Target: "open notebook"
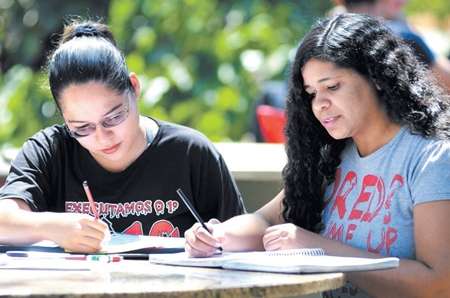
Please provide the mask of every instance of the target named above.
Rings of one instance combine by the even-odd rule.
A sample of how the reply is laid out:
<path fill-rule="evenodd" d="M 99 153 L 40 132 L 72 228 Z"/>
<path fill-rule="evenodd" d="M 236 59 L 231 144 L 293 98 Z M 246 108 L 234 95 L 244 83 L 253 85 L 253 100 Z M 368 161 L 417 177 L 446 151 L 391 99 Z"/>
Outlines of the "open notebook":
<path fill-rule="evenodd" d="M 394 257 L 373 259 L 369 258 L 361 258 L 330 256 L 326 255 L 322 249 L 318 248 L 313 249 L 297 249 L 268 252 L 253 252 L 225 253 L 206 258 L 192 258 L 183 253 L 170 254 L 166 255 L 160 254 L 150 256 L 150 262 L 162 264 L 182 266 L 207 267 L 212 267 L 228 269 L 256 271 L 274 272 L 283 273 L 307 273 L 361 271 L 385 269 L 398 267 L 399 259 Z"/>
<path fill-rule="evenodd" d="M 104 244 L 103 248 L 101 252 L 106 253 L 121 253 L 125 252 L 148 253 L 160 253 L 179 252 L 184 251 L 185 239 L 176 237 L 167 237 L 151 236 L 135 235 L 121 234 L 117 233 L 111 235 L 111 239 L 108 243 Z"/>
<path fill-rule="evenodd" d="M 263 259 L 268 256 L 287 255 L 285 256 L 305 255 L 324 255 L 324 251 L 318 247 L 313 249 L 297 249 L 277 251 L 272 252 L 266 251 L 238 252 L 225 252 L 210 257 L 202 258 L 196 258 L 190 257 L 184 252 L 167 255 L 165 254 L 155 254 L 149 257 L 150 262 L 169 265 L 201 267 L 219 268 L 224 266 L 225 264 L 234 260 L 247 259 Z"/>
<path fill-rule="evenodd" d="M 101 253 L 165 253 L 180 252 L 184 251 L 185 239 L 183 238 L 150 236 L 132 235 L 116 233 L 111 235 L 111 240 L 105 243 Z M 14 250 L 54 252 L 63 252 L 63 249 L 53 242 L 51 241 L 42 241 L 29 245 L 0 245 L 0 252 L 4 252 Z"/>

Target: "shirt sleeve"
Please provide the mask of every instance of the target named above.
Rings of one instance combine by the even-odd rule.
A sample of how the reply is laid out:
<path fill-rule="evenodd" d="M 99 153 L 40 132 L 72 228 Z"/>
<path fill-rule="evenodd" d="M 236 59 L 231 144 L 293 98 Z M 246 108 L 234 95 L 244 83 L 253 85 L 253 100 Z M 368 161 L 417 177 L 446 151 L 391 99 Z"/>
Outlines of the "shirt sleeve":
<path fill-rule="evenodd" d="M 220 174 L 222 189 L 222 198 L 219 202 L 218 215 L 218 219 L 222 221 L 230 218 L 236 215 L 242 214 L 246 212 L 242 199 L 241 195 L 236 184 L 223 159 L 220 155 L 218 162 L 218 166 Z"/>
<path fill-rule="evenodd" d="M 419 157 L 419 161 L 414 169 L 413 182 L 411 189 L 414 205 L 427 202 L 441 200 L 450 200 L 450 142 L 439 141 L 441 142 L 435 142 L 426 147 L 423 154 Z"/>
<path fill-rule="evenodd" d="M 207 147 L 200 151 L 202 156 L 194 159 L 201 164 L 193 167 L 194 171 L 191 181 L 193 185 L 194 197 L 195 204 L 199 211 L 201 216 L 206 220 L 213 218 L 223 221 L 235 216 L 246 212 L 241 195 L 232 176 L 227 167 L 222 157 L 213 146 L 211 143 Z"/>
<path fill-rule="evenodd" d="M 0 199 L 16 198 L 24 200 L 30 207 L 34 211 L 45 211 L 48 205 L 46 199 L 48 195 L 50 187 L 50 159 L 51 161 L 50 144 L 44 140 L 46 139 L 41 131 L 33 137 L 26 141 L 22 148 L 11 164 L 10 170 L 4 185 L 0 189 Z"/>

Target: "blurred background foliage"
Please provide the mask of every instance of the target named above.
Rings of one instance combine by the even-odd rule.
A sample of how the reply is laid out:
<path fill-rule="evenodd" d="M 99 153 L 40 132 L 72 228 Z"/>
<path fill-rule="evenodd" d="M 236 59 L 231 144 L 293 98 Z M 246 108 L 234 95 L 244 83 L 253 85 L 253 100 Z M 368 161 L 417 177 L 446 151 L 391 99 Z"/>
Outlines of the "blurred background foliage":
<path fill-rule="evenodd" d="M 410 0 L 406 8 L 406 13 L 409 15 L 425 14 L 429 14 L 435 16 L 438 22 L 443 26 L 450 27 L 450 22 L 449 18 L 450 14 L 450 2 L 447 0 L 442 1 L 430 0 L 426 1 L 418 0 Z"/>
<path fill-rule="evenodd" d="M 120 47 L 125 53 L 129 69 L 139 75 L 143 89 L 140 107 L 143 114 L 187 125 L 200 130 L 214 141 L 229 140 L 238 141 L 246 138 L 253 105 L 259 94 L 261 86 L 268 80 L 283 80 L 296 44 L 317 18 L 324 15 L 331 7 L 331 0 L 301 1 L 243 0 L 238 1 L 200 0 L 168 0 L 162 1 L 140 0 L 86 0 L 70 1 L 48 0 L 0 0 L 0 145 L 20 146 L 25 139 L 44 127 L 61 121 L 49 91 L 45 69 L 45 62 L 62 29 L 63 22 L 75 16 L 95 19 L 99 17 L 111 27 Z M 422 1 L 414 0 L 409 4 L 408 13 L 428 11 L 441 18 L 448 17 L 450 8 L 447 0 L 429 0 L 424 7 Z"/>

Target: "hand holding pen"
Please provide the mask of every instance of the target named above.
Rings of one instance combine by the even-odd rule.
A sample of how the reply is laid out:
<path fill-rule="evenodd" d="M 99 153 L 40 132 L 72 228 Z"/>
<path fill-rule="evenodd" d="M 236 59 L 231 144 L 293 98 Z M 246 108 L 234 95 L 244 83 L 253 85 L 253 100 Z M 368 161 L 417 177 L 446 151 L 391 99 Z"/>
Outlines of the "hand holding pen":
<path fill-rule="evenodd" d="M 100 251 L 102 248 L 103 243 L 110 235 L 109 229 L 107 224 L 101 220 L 97 220 L 88 214 L 68 212 L 62 213 L 49 213 L 47 216 L 44 239 L 51 240 L 67 251 L 83 253 L 94 253 Z"/>
<path fill-rule="evenodd" d="M 99 217 L 99 214 L 93 197 L 89 187 L 87 181 L 83 181 L 82 185 L 85 192 L 90 205 L 91 209 L 94 214 L 95 217 L 98 221 Z"/>
<path fill-rule="evenodd" d="M 96 253 L 102 249 L 103 242 L 110 237 L 110 233 L 108 225 L 106 223 L 99 219 L 99 214 L 90 189 L 86 181 L 84 181 L 82 186 L 86 195 L 91 210 L 95 218 L 88 214 L 78 212 L 50 213 L 48 216 L 48 223 L 45 228 L 46 234 L 44 238 L 55 242 L 66 251 L 84 253 Z M 80 197 L 80 201 L 84 200 Z"/>
<path fill-rule="evenodd" d="M 206 256 L 210 256 L 214 254 L 220 253 L 222 249 L 220 242 L 214 235 L 212 229 L 207 226 L 198 213 L 190 201 L 181 189 L 177 189 L 177 193 L 198 223 L 186 231 L 185 235 L 186 241 L 186 250 L 189 255 L 194 256 L 202 257 Z M 198 232 L 198 226 L 202 226 L 207 233 L 202 233 Z M 213 219 L 210 223 L 219 223 L 219 220 Z"/>

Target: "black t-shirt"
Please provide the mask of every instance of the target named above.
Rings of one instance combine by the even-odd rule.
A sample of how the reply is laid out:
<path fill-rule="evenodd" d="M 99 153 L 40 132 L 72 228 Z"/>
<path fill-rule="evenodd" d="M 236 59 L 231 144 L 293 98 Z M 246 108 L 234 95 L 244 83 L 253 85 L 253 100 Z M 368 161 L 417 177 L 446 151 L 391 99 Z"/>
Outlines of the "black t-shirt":
<path fill-rule="evenodd" d="M 42 130 L 28 140 L 11 165 L 11 169 L 5 184 L 0 190 L 0 199 L 9 198 L 17 198 L 25 200 L 33 211 L 42 211 L 92 213 L 82 186 L 82 181 L 87 180 L 99 211 L 100 218 L 109 224 L 111 231 L 135 234 L 179 237 L 196 221 L 176 193 L 177 188 L 181 188 L 190 199 L 203 219 L 217 218 L 221 221 L 245 212 L 241 196 L 221 156 L 205 136 L 192 129 L 158 120 L 159 129 L 153 141 L 143 153 L 124 171 L 116 173 L 109 172 L 100 166 L 87 150 L 69 135 L 65 126 L 56 125 Z"/>

